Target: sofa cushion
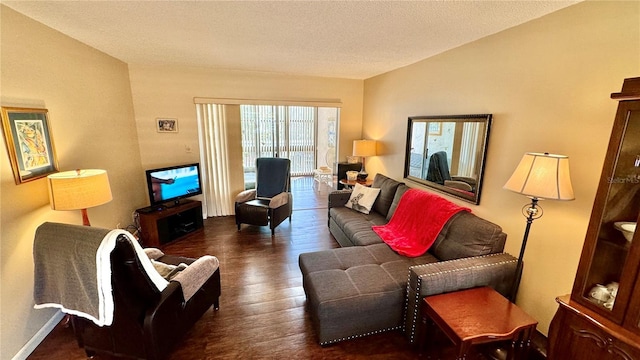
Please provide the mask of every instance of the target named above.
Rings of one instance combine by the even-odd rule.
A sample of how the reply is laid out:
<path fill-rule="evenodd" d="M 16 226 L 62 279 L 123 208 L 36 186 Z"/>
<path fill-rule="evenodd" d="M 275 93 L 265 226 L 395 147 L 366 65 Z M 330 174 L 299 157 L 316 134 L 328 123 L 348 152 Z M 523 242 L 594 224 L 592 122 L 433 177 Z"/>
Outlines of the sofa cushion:
<path fill-rule="evenodd" d="M 383 261 L 380 266 L 401 286 L 406 285 L 408 277 L 408 268 L 412 266 L 438 262 L 439 260 L 429 253 L 428 253 L 416 258 L 410 258 L 399 255 L 400 259 L 393 261 Z M 369 249 L 370 253 L 373 249 Z M 393 251 L 387 246 L 389 250 Z M 375 245 L 371 245 L 370 247 Z M 380 244 L 383 245 L 387 244 Z"/>
<path fill-rule="evenodd" d="M 394 199 L 395 194 L 398 187 L 401 183 L 384 175 L 380 174 L 376 174 L 371 188 L 380 188 L 380 194 L 373 205 L 373 209 L 380 214 L 385 217 L 387 216 L 390 207 Z"/>
<path fill-rule="evenodd" d="M 332 208 L 329 210 L 330 218 L 334 220 L 338 226 L 344 229 L 348 223 L 366 223 L 369 227 L 373 225 L 382 225 L 387 222 L 385 218 L 381 215 L 375 212 L 371 212 L 370 214 L 363 214 L 350 209 L 345 207 L 339 207 L 335 208 Z"/>
<path fill-rule="evenodd" d="M 348 247 L 299 254 L 299 264 L 303 275 L 309 274 L 318 271 L 332 269 L 345 270 L 351 267 L 369 264 L 379 264 L 379 262 L 366 247 L 358 246 Z"/>
<path fill-rule="evenodd" d="M 502 232 L 501 227 L 477 216 L 471 213 L 464 211 L 456 214 L 447 222 L 429 251 L 439 259 L 443 261 L 468 257 L 484 255 L 503 251 L 506 238 L 506 234 Z"/>
<path fill-rule="evenodd" d="M 386 216 L 386 220 L 389 221 L 395 212 L 402 196 L 406 191 L 410 189 L 411 188 L 404 184 L 400 184 L 397 189 L 392 202 L 389 208 L 388 212 Z"/>
<path fill-rule="evenodd" d="M 386 219 L 381 215 L 376 212 L 372 212 L 368 214 L 363 214 L 344 207 L 330 208 L 330 216 L 353 245 L 363 246 L 373 244 L 382 243 L 382 239 L 372 230 L 372 225 L 382 225 L 387 223 Z"/>
<path fill-rule="evenodd" d="M 407 258 L 393 251 L 389 246 L 384 243 L 375 244 L 366 246 L 365 247 L 370 254 L 374 257 L 379 264 L 405 259 Z"/>
<path fill-rule="evenodd" d="M 354 223 L 346 226 L 352 233 L 350 236 L 351 242 L 356 246 L 365 246 L 375 244 L 383 243 L 383 241 L 372 229 L 370 224 L 361 224 Z"/>

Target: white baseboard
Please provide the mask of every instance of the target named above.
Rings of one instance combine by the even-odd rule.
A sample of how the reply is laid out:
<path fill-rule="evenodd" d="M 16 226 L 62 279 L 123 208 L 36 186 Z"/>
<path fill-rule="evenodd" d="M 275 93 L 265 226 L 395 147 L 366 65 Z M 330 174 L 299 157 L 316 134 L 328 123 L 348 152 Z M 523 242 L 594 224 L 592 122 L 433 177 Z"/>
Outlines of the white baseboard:
<path fill-rule="evenodd" d="M 46 337 L 55 327 L 62 319 L 65 315 L 62 311 L 58 310 L 50 320 L 46 322 L 44 326 L 15 354 L 12 360 L 26 360 L 27 358 Z"/>

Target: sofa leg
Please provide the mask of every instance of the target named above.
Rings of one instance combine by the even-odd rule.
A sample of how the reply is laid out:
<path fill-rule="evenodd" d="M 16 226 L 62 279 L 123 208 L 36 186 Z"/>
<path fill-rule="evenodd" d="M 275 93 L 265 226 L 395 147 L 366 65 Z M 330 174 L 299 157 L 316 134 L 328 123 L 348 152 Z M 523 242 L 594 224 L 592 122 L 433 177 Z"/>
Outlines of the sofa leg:
<path fill-rule="evenodd" d="M 237 230 L 240 231 L 241 225 L 239 222 L 237 225 Z"/>

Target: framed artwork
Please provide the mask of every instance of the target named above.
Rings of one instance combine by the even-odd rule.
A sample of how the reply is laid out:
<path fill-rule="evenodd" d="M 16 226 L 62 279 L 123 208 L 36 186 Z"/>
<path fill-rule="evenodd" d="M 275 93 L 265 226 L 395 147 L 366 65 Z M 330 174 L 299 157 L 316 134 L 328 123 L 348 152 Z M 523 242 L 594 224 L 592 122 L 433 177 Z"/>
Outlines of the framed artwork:
<path fill-rule="evenodd" d="M 44 177 L 52 173 L 58 172 L 58 165 L 48 119 L 48 111 L 44 109 L 3 107 L 1 113 L 3 130 L 15 181 L 18 184 Z"/>
<path fill-rule="evenodd" d="M 429 126 L 429 135 L 435 135 L 437 136 L 442 135 L 442 124 L 439 122 L 430 122 L 428 126 Z"/>
<path fill-rule="evenodd" d="M 157 132 L 164 133 L 177 133 L 178 131 L 178 119 L 172 118 L 157 118 L 156 121 L 156 126 Z"/>

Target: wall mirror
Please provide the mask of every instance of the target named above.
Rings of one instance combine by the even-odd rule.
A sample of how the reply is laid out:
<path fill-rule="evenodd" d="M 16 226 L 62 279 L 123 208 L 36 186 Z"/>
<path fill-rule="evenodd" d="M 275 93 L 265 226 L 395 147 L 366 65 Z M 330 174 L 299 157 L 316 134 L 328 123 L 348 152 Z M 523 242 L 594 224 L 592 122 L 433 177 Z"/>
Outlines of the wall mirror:
<path fill-rule="evenodd" d="M 405 179 L 412 181 L 475 204 L 479 204 L 488 138 L 492 118 L 492 114 L 479 114 L 475 115 L 425 116 L 408 117 L 408 124 L 404 174 Z"/>

